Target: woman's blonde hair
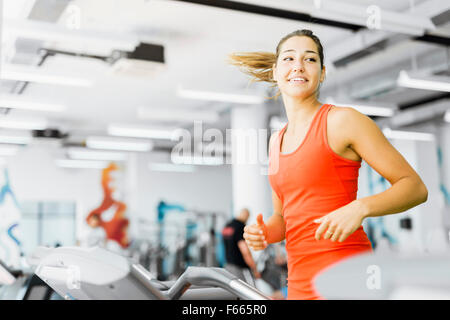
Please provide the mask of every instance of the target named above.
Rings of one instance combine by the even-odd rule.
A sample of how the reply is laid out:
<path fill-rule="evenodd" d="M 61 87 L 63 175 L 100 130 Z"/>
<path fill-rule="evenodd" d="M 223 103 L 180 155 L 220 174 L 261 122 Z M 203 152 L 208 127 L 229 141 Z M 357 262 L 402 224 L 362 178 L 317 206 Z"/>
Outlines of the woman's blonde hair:
<path fill-rule="evenodd" d="M 320 59 L 321 69 L 323 68 L 324 55 L 323 54 L 323 48 L 319 39 L 311 30 L 303 29 L 301 30 L 297 30 L 288 34 L 280 40 L 276 48 L 275 53 L 267 52 L 238 52 L 229 54 L 227 62 L 238 67 L 243 72 L 251 76 L 250 83 L 257 82 L 268 82 L 273 84 L 269 87 L 271 88 L 277 87 L 277 84 L 273 77 L 273 72 L 272 67 L 277 62 L 282 44 L 287 40 L 295 36 L 305 36 L 311 38 L 317 46 Z M 278 90 L 277 94 L 272 97 L 268 97 L 268 99 L 277 98 L 280 96 L 281 92 Z"/>

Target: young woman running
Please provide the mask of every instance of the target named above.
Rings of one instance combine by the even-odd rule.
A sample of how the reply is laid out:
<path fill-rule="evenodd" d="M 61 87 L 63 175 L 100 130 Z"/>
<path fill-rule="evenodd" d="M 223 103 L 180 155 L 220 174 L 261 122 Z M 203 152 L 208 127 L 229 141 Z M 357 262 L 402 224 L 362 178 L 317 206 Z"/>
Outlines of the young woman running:
<path fill-rule="evenodd" d="M 242 71 L 252 76 L 254 81 L 268 81 L 278 88 L 283 100 L 289 123 L 280 131 L 272 134 L 269 144 L 269 181 L 272 188 L 273 214 L 265 224 L 260 214 L 256 224 L 244 228 L 244 237 L 252 250 L 262 250 L 269 244 L 285 240 L 288 259 L 288 299 L 322 299 L 312 284 L 319 271 L 347 257 L 372 251 L 371 245 L 361 225 L 365 218 L 387 215 L 405 211 L 426 201 L 429 192 L 420 177 L 402 156 L 389 142 L 371 119 L 352 108 L 324 104 L 318 101 L 319 88 L 325 77 L 325 71 L 323 49 L 319 39 L 310 30 L 298 30 L 282 38 L 277 47 L 275 54 L 266 52 L 236 53 L 230 55 L 230 63 L 239 66 Z M 356 200 L 358 173 L 362 159 L 391 183 L 391 187 L 383 192 Z"/>

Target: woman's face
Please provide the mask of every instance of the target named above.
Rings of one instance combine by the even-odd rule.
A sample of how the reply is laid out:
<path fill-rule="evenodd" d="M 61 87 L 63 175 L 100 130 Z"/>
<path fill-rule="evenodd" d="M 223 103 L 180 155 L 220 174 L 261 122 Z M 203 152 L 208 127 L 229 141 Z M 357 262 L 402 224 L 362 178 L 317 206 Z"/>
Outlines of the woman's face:
<path fill-rule="evenodd" d="M 315 43 L 311 38 L 304 36 L 295 36 L 288 39 L 282 44 L 277 62 L 273 67 L 273 76 L 282 94 L 303 99 L 315 94 L 320 84 L 324 79 L 325 73 L 325 67 L 321 68 L 320 59 L 317 47 Z"/>

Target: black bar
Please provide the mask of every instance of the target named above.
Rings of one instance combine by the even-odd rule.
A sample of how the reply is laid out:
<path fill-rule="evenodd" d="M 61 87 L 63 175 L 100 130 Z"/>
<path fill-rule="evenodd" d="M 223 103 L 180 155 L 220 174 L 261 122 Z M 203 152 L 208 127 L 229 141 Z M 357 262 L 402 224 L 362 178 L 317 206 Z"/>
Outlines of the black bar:
<path fill-rule="evenodd" d="M 267 7 L 233 1 L 217 0 L 173 0 L 182 2 L 196 4 L 225 9 L 243 12 L 258 14 L 273 17 L 318 24 L 335 27 L 348 30 L 357 31 L 365 27 L 359 25 L 318 18 L 311 17 L 309 14 L 300 13 L 276 8 Z"/>

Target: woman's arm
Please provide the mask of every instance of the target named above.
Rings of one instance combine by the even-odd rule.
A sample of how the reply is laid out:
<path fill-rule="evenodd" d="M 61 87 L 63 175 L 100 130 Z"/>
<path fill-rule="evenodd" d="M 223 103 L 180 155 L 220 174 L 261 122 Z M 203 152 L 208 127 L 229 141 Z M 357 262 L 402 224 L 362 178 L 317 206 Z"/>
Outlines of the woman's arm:
<path fill-rule="evenodd" d="M 280 200 L 274 191 L 272 191 L 272 199 L 274 210 L 272 215 L 265 224 L 267 229 L 266 234 L 266 239 L 265 239 L 268 244 L 279 242 L 285 240 L 285 224 L 284 219 L 281 213 L 282 211 L 282 204 Z"/>
<path fill-rule="evenodd" d="M 360 226 L 364 218 L 387 215 L 405 211 L 426 201 L 428 194 L 427 188 L 419 176 L 403 157 L 390 143 L 378 127 L 370 118 L 351 108 L 340 108 L 333 120 L 333 126 L 339 127 L 339 134 L 345 139 L 345 143 L 391 184 L 390 188 L 378 194 L 358 199 L 318 220 L 317 223 L 321 223 L 316 232 L 316 239 L 320 239 L 321 235 L 325 232 L 324 239 L 343 241 Z"/>
<path fill-rule="evenodd" d="M 244 228 L 244 232 L 243 236 L 248 246 L 254 250 L 262 250 L 266 248 L 268 244 L 273 243 L 279 242 L 285 239 L 285 223 L 283 218 L 281 214 L 282 205 L 276 194 L 272 190 L 272 196 L 274 209 L 274 213 L 272 215 L 267 221 L 267 223 L 263 222 L 262 215 L 261 213 L 257 218 L 257 223 Z"/>
<path fill-rule="evenodd" d="M 282 203 L 277 194 L 272 190 L 272 195 L 273 213 L 271 217 L 267 220 L 266 227 L 267 227 L 266 238 L 265 240 L 268 244 L 283 241 L 285 238 L 285 223 L 284 219 L 282 215 Z M 273 144 L 276 140 L 276 138 L 279 134 L 279 130 L 271 134 L 269 142 L 269 148 L 272 148 Z"/>
<path fill-rule="evenodd" d="M 364 115 L 353 109 L 349 109 L 345 111 L 349 126 L 346 128 L 347 134 L 350 138 L 350 142 L 351 148 L 359 154 L 373 169 L 390 182 L 391 187 L 383 192 L 374 195 L 359 199 L 364 211 L 364 217 L 373 217 L 397 213 L 405 211 L 426 201 L 428 196 L 427 188 L 417 173 L 404 158 L 390 143 L 378 127 L 371 119 Z"/>

